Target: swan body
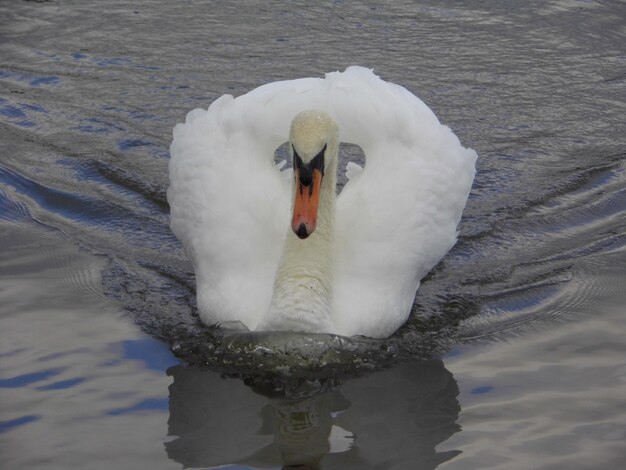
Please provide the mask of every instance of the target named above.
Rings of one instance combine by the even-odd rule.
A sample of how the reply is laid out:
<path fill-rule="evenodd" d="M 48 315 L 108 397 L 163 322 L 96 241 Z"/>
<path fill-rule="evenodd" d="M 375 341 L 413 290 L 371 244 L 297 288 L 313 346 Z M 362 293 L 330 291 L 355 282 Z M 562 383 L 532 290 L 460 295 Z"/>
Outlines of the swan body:
<path fill-rule="evenodd" d="M 385 337 L 397 330 L 408 318 L 420 280 L 456 242 L 458 225 L 475 175 L 476 152 L 462 147 L 449 128 L 441 124 L 431 110 L 405 88 L 382 80 L 369 69 L 353 66 L 342 72 L 327 73 L 324 79 L 308 78 L 266 84 L 240 97 L 222 96 L 206 110 L 196 109 L 187 114 L 185 123 L 176 125 L 171 147 L 169 200 L 172 230 L 181 241 L 196 273 L 198 305 L 201 318 L 207 324 L 240 321 L 252 330 L 288 330 Z M 364 169 L 350 162 L 345 170 L 349 180 L 337 197 L 335 193 L 339 141 L 360 145 L 367 160 Z M 292 160 L 304 166 L 282 170 L 274 162 L 274 151 L 289 137 Z M 316 183 L 319 202 L 311 203 L 305 196 L 312 193 Z"/>

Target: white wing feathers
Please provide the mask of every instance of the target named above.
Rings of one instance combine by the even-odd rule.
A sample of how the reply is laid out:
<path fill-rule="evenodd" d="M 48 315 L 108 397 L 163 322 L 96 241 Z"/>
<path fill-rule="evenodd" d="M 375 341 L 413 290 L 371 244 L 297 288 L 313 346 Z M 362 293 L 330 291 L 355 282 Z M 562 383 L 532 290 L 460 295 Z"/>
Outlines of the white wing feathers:
<path fill-rule="evenodd" d="M 255 128 L 249 128 L 237 113 L 232 97 L 226 96 L 212 104 L 208 111 L 196 110 L 189 113 L 185 124 L 176 125 L 171 149 L 169 201 L 171 208 L 171 228 L 183 244 L 196 272 L 198 303 L 201 316 L 209 323 L 240 320 L 252 329 L 269 304 L 274 276 L 289 222 L 290 186 L 273 163 L 273 149 L 268 153 L 254 138 Z"/>
<path fill-rule="evenodd" d="M 359 331 L 370 331 L 376 336 L 388 336 L 405 321 L 411 308 L 419 281 L 445 254 L 455 244 L 458 224 L 472 184 L 476 154 L 473 150 L 463 148 L 448 127 L 441 125 L 432 111 L 419 99 L 402 87 L 382 81 L 368 70 L 360 68 L 349 68 L 346 72 L 335 77 L 337 81 L 350 80 L 350 86 L 337 86 L 333 88 L 331 104 L 341 132 L 341 140 L 361 145 L 367 162 L 361 173 L 355 167 L 347 168 L 349 180 L 337 200 L 335 278 L 333 284 L 333 311 L 338 313 L 335 320 L 341 334 L 352 335 Z"/>
<path fill-rule="evenodd" d="M 386 164 L 374 164 L 369 158 L 362 173 L 347 183 L 337 200 L 335 278 L 333 286 L 333 311 L 342 313 L 335 319 L 341 334 L 350 335 L 358 331 L 375 331 L 377 336 L 388 336 L 405 321 L 421 278 L 440 260 L 456 241 L 457 228 L 472 180 L 448 162 L 436 159 L 411 147 L 389 144 L 377 152 L 389 152 L 385 157 Z M 380 321 L 380 316 L 387 316 L 386 321 Z"/>

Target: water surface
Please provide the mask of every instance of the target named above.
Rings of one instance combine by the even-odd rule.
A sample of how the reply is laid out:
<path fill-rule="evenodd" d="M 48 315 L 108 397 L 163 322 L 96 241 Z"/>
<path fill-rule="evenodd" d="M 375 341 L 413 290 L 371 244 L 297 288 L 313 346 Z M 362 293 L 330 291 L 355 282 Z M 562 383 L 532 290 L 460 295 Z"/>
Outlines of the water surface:
<path fill-rule="evenodd" d="M 391 7 L 348 1 L 311 5 L 300 2 L 251 2 L 214 5 L 193 1 L 118 2 L 14 2 L 2 5 L 0 88 L 0 296 L 0 447 L 7 468 L 197 467 L 280 468 L 281 464 L 305 463 L 315 468 L 612 468 L 625 459 L 624 281 L 626 272 L 626 184 L 624 10 L 620 2 L 498 2 L 463 5 L 455 2 L 396 3 Z M 194 272 L 168 227 L 167 162 L 172 127 L 194 107 L 205 107 L 223 93 L 241 94 L 269 81 L 319 75 L 352 64 L 364 65 L 419 95 L 479 158 L 477 176 L 460 229 L 459 242 L 421 285 L 410 322 L 390 339 L 382 341 L 347 340 L 324 336 L 239 336 L 202 326 L 196 319 Z M 253 354 L 270 343 L 268 354 Z M 355 151 L 345 148 L 344 160 Z"/>

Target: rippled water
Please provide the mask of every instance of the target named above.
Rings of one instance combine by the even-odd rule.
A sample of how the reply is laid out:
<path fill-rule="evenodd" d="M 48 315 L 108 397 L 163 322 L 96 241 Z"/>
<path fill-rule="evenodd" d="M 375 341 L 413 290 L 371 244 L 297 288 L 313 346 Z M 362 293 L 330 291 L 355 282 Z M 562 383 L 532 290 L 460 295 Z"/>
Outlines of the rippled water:
<path fill-rule="evenodd" d="M 246 2 L 215 5 L 195 1 L 155 2 L 15 2 L 2 4 L 0 90 L 0 297 L 0 446 L 7 468 L 199 467 L 268 468 L 297 463 L 324 468 L 609 468 L 626 459 L 626 363 L 624 359 L 626 251 L 625 19 L 621 2 L 484 3 L 465 5 L 451 2 L 399 3 L 385 7 L 361 3 Z M 193 107 L 206 107 L 222 93 L 240 94 L 273 80 L 319 75 L 352 64 L 363 64 L 415 93 L 480 156 L 477 176 L 462 222 L 459 242 L 420 287 L 411 321 L 389 340 L 344 339 L 325 335 L 249 335 L 206 328 L 196 320 L 194 273 L 167 225 L 167 160 L 172 127 Z"/>

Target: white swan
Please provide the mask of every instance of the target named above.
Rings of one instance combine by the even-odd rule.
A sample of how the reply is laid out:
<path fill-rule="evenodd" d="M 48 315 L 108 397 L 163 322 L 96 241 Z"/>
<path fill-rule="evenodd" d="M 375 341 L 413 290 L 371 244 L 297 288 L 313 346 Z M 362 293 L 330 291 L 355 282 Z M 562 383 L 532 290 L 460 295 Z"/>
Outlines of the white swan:
<path fill-rule="evenodd" d="M 196 274 L 198 303 L 201 319 L 208 324 L 240 321 L 252 330 L 289 330 L 386 337 L 398 329 L 408 318 L 420 280 L 456 242 L 458 224 L 474 178 L 476 152 L 463 148 L 451 130 L 440 123 L 428 107 L 404 88 L 384 81 L 363 67 L 349 67 L 345 72 L 328 73 L 324 79 L 308 78 L 267 84 L 237 98 L 222 96 L 206 110 L 195 109 L 188 114 L 185 123 L 176 125 L 171 148 L 169 202 L 171 209 L 171 226 L 193 264 Z M 360 145 L 366 157 L 365 169 L 348 163 L 348 181 L 339 196 L 335 196 L 339 141 Z M 274 151 L 289 136 L 296 176 L 291 168 L 281 171 L 274 163 Z"/>

